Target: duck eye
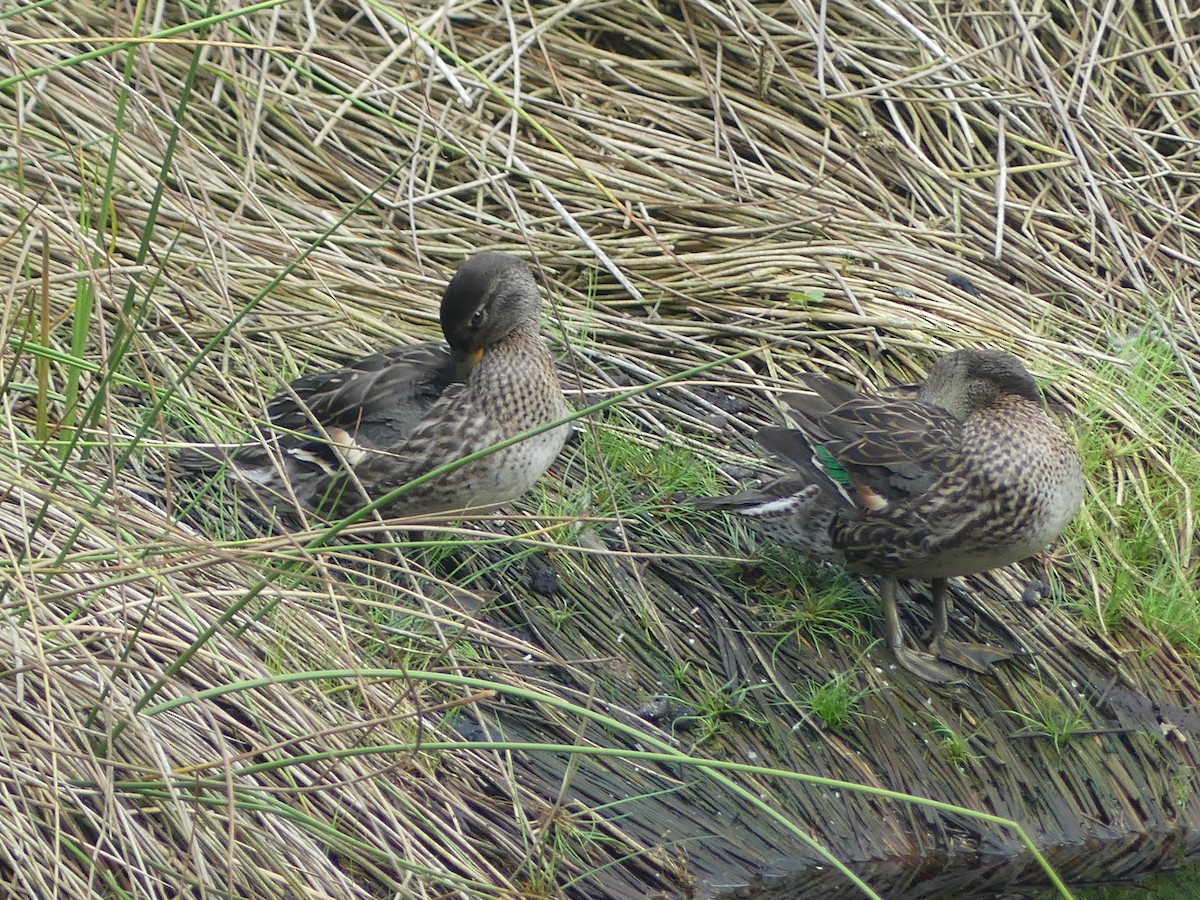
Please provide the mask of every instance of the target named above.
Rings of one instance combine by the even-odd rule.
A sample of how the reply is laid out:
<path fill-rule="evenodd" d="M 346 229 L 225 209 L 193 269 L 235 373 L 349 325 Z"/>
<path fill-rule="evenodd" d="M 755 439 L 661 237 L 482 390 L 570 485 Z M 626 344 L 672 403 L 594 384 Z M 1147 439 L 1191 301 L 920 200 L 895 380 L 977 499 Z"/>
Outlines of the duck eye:
<path fill-rule="evenodd" d="M 486 307 L 481 307 L 475 311 L 471 318 L 470 324 L 473 329 L 479 328 L 483 323 L 486 317 Z"/>

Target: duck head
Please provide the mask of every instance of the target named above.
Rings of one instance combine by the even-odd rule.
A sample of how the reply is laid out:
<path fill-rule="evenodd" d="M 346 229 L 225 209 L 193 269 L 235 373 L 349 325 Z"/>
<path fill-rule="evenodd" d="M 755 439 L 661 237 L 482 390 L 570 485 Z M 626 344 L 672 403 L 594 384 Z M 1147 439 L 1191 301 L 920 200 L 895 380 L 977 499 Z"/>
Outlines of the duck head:
<path fill-rule="evenodd" d="M 921 400 L 941 407 L 961 421 L 992 404 L 1001 396 L 1014 395 L 1036 402 L 1041 402 L 1041 395 L 1034 379 L 1017 358 L 1006 352 L 992 349 L 963 349 L 948 354 L 938 359 L 918 393 Z"/>
<path fill-rule="evenodd" d="M 472 256 L 458 270 L 448 284 L 441 302 L 440 317 L 443 333 L 453 352 L 475 364 L 482 358 L 488 348 L 503 340 L 519 328 L 536 326 L 540 314 L 541 300 L 537 284 L 527 264 L 521 259 L 495 251 L 485 251 Z"/>

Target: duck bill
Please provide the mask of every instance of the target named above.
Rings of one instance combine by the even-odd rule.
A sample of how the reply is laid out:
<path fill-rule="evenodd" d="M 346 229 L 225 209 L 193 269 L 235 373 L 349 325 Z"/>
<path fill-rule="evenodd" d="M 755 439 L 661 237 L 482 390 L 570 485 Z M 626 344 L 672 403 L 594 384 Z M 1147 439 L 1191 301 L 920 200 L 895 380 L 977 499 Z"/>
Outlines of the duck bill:
<path fill-rule="evenodd" d="M 485 351 L 482 347 L 469 352 L 454 351 L 452 355 L 453 363 L 453 379 L 457 382 L 463 382 L 467 381 L 471 373 L 484 357 Z"/>

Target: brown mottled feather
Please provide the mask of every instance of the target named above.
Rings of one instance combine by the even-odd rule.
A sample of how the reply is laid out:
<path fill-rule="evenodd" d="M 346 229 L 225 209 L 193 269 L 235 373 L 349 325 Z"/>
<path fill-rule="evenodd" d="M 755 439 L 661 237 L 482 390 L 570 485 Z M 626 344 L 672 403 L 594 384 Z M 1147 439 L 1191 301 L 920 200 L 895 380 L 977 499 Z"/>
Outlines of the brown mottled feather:
<path fill-rule="evenodd" d="M 362 443 L 375 447 L 391 445 L 409 435 L 428 410 L 451 384 L 465 381 L 471 371 L 468 361 L 454 356 L 447 345 L 431 342 L 386 350 L 353 362 L 337 370 L 313 373 L 297 379 L 273 398 L 267 407 L 267 417 L 276 428 L 303 432 L 311 430 L 315 423 L 346 428 Z"/>
<path fill-rule="evenodd" d="M 764 446 L 796 467 L 802 484 L 820 489 L 805 501 L 830 505 L 829 534 L 814 536 L 788 522 L 798 514 L 807 527 L 813 517 L 785 504 L 786 492 L 777 486 L 766 492 L 773 500 L 733 505 L 720 499 L 708 503 L 743 515 L 774 538 L 810 552 L 814 544 L 830 550 L 823 556 L 866 572 L 933 577 L 979 571 L 1029 554 L 1031 545 L 1051 541 L 1078 507 L 1082 496 L 1082 476 L 1077 455 L 1063 432 L 1044 411 L 1032 380 L 1014 357 L 994 351 L 959 351 L 940 360 L 914 399 L 866 395 L 815 377 L 804 379 L 816 394 L 789 396 L 789 405 L 798 428 L 764 428 L 757 437 Z M 817 448 L 846 473 L 840 482 Z M 796 475 L 784 483 L 794 489 Z"/>
<path fill-rule="evenodd" d="M 192 447 L 177 456 L 182 467 L 210 471 L 225 466 L 232 479 L 249 490 L 310 509 L 345 513 L 443 465 L 565 416 L 568 412 L 552 358 L 537 330 L 541 301 L 532 273 L 520 259 L 487 251 L 469 259 L 450 281 L 442 300 L 441 323 L 449 345 L 426 344 L 380 352 L 334 371 L 303 376 L 274 398 L 267 408 L 280 453 L 253 443 L 233 448 Z M 383 512 L 414 516 L 451 510 L 492 508 L 522 495 L 552 462 L 566 440 L 567 424 L 466 465 L 401 496 Z"/>
<path fill-rule="evenodd" d="M 965 349 L 939 359 L 925 383 L 892 396 L 868 396 L 814 376 L 803 379 L 813 393 L 787 397 L 795 428 L 763 428 L 756 437 L 762 445 L 792 464 L 796 471 L 758 490 L 697 501 L 698 508 L 721 509 L 743 517 L 760 533 L 812 556 L 885 577 L 881 595 L 887 640 L 899 664 L 920 677 L 937 683 L 958 677 L 933 654 L 906 649 L 896 609 L 895 582 L 900 577 L 932 578 L 935 609 L 932 647 L 956 663 L 981 672 L 1008 653 L 981 645 L 957 644 L 947 639 L 946 577 L 979 572 L 1029 556 L 1056 539 L 1081 504 L 1085 484 L 1078 454 L 1062 428 L 1047 414 L 1033 378 L 1013 356 L 999 351 Z"/>

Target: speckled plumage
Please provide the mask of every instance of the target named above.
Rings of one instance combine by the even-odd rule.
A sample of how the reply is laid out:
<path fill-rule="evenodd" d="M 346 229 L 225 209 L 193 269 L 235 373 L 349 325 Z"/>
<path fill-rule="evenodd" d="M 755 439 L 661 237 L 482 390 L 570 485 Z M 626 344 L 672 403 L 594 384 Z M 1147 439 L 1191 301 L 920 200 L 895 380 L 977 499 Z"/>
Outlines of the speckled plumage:
<path fill-rule="evenodd" d="M 496 252 L 484 252 L 469 258 L 450 281 L 441 303 L 441 324 L 449 345 L 425 344 L 383 351 L 338 370 L 303 376 L 274 398 L 266 409 L 279 449 L 278 455 L 259 443 L 227 449 L 208 447 L 190 448 L 178 457 L 184 468 L 211 471 L 223 465 L 230 476 L 248 489 L 272 495 L 309 510 L 341 516 L 445 464 L 564 417 L 569 411 L 559 384 L 553 359 L 538 331 L 541 301 L 536 282 L 524 261 Z M 482 457 L 403 493 L 380 512 L 411 517 L 454 511 L 483 512 L 515 499 L 527 491 L 557 457 L 571 428 L 566 423 Z"/>
<path fill-rule="evenodd" d="M 761 534 L 811 556 L 884 577 L 883 599 L 888 641 L 905 667 L 932 681 L 947 680 L 953 674 L 929 655 L 906 650 L 895 609 L 896 578 L 933 578 L 935 606 L 934 647 L 942 650 L 947 614 L 945 578 L 982 572 L 1033 555 L 1055 540 L 1078 510 L 1085 488 L 1078 452 L 1059 424 L 1047 414 L 1034 380 L 1015 357 L 996 350 L 961 350 L 940 358 L 912 398 L 866 396 L 826 379 L 808 377 L 804 384 L 815 393 L 789 397 L 797 428 L 763 428 L 755 438 L 765 447 L 789 461 L 797 470 L 759 490 L 700 501 L 701 508 L 722 509 L 743 517 Z M 953 660 L 981 671 L 1005 653 L 969 647 Z"/>

